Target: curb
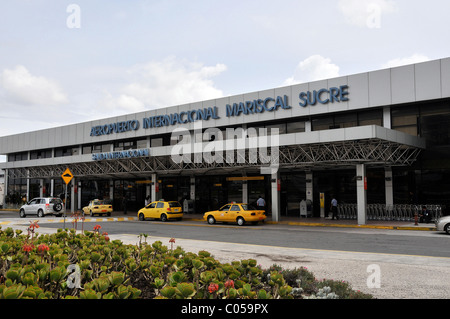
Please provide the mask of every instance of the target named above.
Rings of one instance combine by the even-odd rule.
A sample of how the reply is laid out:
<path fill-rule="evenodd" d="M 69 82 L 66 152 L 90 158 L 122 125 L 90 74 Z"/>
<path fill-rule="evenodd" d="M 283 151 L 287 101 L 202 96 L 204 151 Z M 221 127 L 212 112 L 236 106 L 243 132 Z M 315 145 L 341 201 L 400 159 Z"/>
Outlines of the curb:
<path fill-rule="evenodd" d="M 377 229 L 400 230 L 412 230 L 431 231 L 435 231 L 437 227 L 433 226 L 428 227 L 424 226 L 393 226 L 371 225 L 359 225 L 337 224 L 317 223 L 295 222 L 282 222 L 266 221 L 267 224 L 283 224 L 297 226 L 323 227 L 349 228 L 354 228 Z"/>
<path fill-rule="evenodd" d="M 105 222 L 120 221 L 118 222 L 125 221 L 131 221 L 138 220 L 138 218 L 136 217 L 102 217 L 104 218 L 98 217 L 100 218 L 88 217 L 90 218 L 85 218 L 84 222 Z M 56 222 L 63 223 L 65 218 L 61 217 L 57 219 L 47 219 L 43 220 L 43 224 L 45 221 L 52 222 Z M 67 219 L 72 219 L 74 218 L 70 216 L 66 216 L 66 224 L 67 222 L 71 223 L 71 221 L 67 221 Z"/>
<path fill-rule="evenodd" d="M 111 222 L 116 221 L 120 222 L 127 221 L 131 221 L 138 220 L 138 218 L 136 217 L 105 217 L 103 218 L 85 218 L 84 222 Z M 60 217 L 56 219 L 55 218 L 51 218 L 41 219 L 40 222 L 45 223 L 64 223 L 64 217 Z M 9 225 L 13 223 L 14 222 L 8 221 L 3 221 L 5 222 L 0 221 L 0 225 Z M 73 217 L 70 216 L 66 216 L 66 223 L 72 223 L 72 221 Z M 23 223 L 19 223 L 22 224 L 26 224 L 25 222 Z"/>
<path fill-rule="evenodd" d="M 376 229 L 399 230 L 412 230 L 431 231 L 435 231 L 437 227 L 433 226 L 393 226 L 371 225 L 359 225 L 339 224 L 319 223 L 297 222 L 293 222 L 285 221 L 287 222 L 279 221 L 265 221 L 266 224 L 270 224 L 277 225 L 279 224 L 284 225 L 298 226 L 321 227 L 325 227 L 348 228 L 355 228 Z M 203 219 L 193 218 L 187 218 L 183 217 L 183 220 L 196 221 L 204 221 Z"/>

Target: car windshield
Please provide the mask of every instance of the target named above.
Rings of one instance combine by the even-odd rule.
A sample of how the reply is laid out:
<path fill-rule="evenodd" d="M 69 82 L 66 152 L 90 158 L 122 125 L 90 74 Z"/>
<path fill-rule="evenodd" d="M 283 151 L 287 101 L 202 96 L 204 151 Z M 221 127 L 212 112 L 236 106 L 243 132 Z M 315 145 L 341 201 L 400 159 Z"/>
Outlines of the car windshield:
<path fill-rule="evenodd" d="M 51 200 L 50 198 L 50 203 L 54 204 L 57 203 L 62 203 L 62 200 L 58 198 L 52 198 Z"/>
<path fill-rule="evenodd" d="M 101 201 L 97 200 L 98 201 L 93 201 L 93 205 L 100 205 L 103 203 Z"/>
<path fill-rule="evenodd" d="M 174 202 L 169 202 L 169 207 L 181 207 L 181 204 L 179 202 L 173 201 Z"/>
<path fill-rule="evenodd" d="M 247 211 L 252 210 L 257 210 L 253 205 L 247 204 L 243 204 L 241 205 L 243 209 L 243 210 Z"/>

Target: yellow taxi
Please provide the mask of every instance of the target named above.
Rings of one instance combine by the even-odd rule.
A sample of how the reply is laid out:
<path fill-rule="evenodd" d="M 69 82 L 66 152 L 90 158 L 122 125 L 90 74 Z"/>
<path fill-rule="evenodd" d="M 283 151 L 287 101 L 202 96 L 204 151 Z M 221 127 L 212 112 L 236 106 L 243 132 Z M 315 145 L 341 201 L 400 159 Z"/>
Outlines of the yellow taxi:
<path fill-rule="evenodd" d="M 244 225 L 247 222 L 251 222 L 252 224 L 256 224 L 260 221 L 264 221 L 266 218 L 265 211 L 256 209 L 250 205 L 245 203 L 231 203 L 223 206 L 219 209 L 214 211 L 206 212 L 203 217 L 209 224 L 213 224 L 217 222 L 236 222 L 240 226 Z"/>
<path fill-rule="evenodd" d="M 147 218 L 159 219 L 164 222 L 173 219 L 181 220 L 183 216 L 183 211 L 182 207 L 180 203 L 176 201 L 154 201 L 138 211 L 138 217 L 140 221 L 144 221 Z"/>
<path fill-rule="evenodd" d="M 98 199 L 94 199 L 89 202 L 88 206 L 83 207 L 83 211 L 85 215 L 90 214 L 88 215 L 94 216 L 94 214 L 100 215 L 106 214 L 104 215 L 110 216 L 113 210 L 113 206 L 112 205 L 108 203 Z"/>

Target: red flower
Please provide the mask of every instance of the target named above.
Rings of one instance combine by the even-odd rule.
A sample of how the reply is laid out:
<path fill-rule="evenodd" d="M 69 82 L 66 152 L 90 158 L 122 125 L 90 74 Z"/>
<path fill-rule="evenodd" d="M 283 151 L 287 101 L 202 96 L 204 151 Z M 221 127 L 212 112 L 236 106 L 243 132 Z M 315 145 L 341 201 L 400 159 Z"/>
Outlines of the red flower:
<path fill-rule="evenodd" d="M 100 225 L 96 225 L 96 227 L 95 225 L 93 230 L 98 232 L 102 227 Z"/>
<path fill-rule="evenodd" d="M 31 244 L 24 244 L 22 250 L 25 252 L 29 252 L 35 247 Z"/>
<path fill-rule="evenodd" d="M 110 239 L 107 232 L 103 232 L 102 234 L 107 242 L 108 241 L 110 240 Z"/>
<path fill-rule="evenodd" d="M 214 292 L 218 291 L 219 287 L 219 285 L 214 283 L 211 283 L 208 288 L 208 290 L 210 293 L 214 293 Z"/>
<path fill-rule="evenodd" d="M 40 244 L 38 247 L 38 251 L 44 253 L 42 252 L 49 251 L 49 247 L 45 244 Z"/>
<path fill-rule="evenodd" d="M 39 228 L 38 221 L 31 222 L 30 220 L 30 224 L 29 229 L 34 230 L 35 228 Z"/>
<path fill-rule="evenodd" d="M 234 281 L 230 279 L 226 281 L 225 284 L 225 288 L 234 288 Z"/>
<path fill-rule="evenodd" d="M 175 243 L 175 238 L 171 238 L 169 241 L 169 243 Z"/>

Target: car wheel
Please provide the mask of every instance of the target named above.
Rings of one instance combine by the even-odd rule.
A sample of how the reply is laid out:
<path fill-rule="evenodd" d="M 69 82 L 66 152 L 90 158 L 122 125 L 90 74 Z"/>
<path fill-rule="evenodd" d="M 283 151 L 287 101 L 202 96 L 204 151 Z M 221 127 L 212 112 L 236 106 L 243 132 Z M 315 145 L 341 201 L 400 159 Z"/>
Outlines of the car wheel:
<path fill-rule="evenodd" d="M 215 224 L 215 222 L 216 222 L 214 217 L 212 216 L 208 216 L 207 220 L 208 224 Z"/>
<path fill-rule="evenodd" d="M 446 233 L 450 235 L 450 224 L 448 224 L 444 226 L 444 229 Z"/>
<path fill-rule="evenodd" d="M 139 215 L 139 219 L 140 221 L 144 221 L 145 219 L 145 217 L 143 213 L 140 213 Z"/>
<path fill-rule="evenodd" d="M 161 220 L 161 221 L 165 222 L 169 219 L 167 219 L 167 215 L 166 214 L 162 214 L 160 218 Z"/>
<path fill-rule="evenodd" d="M 44 216 L 43 210 L 41 209 L 39 209 L 37 213 L 37 215 L 39 218 L 43 218 Z"/>
<path fill-rule="evenodd" d="M 24 209 L 21 209 L 19 213 L 20 217 L 21 218 L 27 217 L 26 216 Z"/>
<path fill-rule="evenodd" d="M 62 205 L 61 203 L 57 203 L 53 205 L 53 210 L 56 212 L 58 212 L 62 210 Z"/>
<path fill-rule="evenodd" d="M 245 223 L 245 222 L 244 218 L 240 217 L 237 218 L 237 223 L 239 226 L 243 226 Z"/>

